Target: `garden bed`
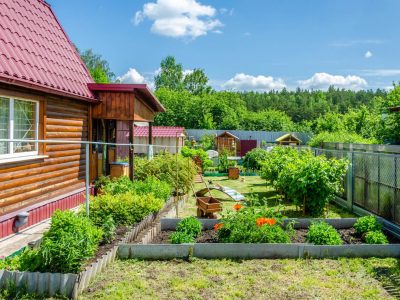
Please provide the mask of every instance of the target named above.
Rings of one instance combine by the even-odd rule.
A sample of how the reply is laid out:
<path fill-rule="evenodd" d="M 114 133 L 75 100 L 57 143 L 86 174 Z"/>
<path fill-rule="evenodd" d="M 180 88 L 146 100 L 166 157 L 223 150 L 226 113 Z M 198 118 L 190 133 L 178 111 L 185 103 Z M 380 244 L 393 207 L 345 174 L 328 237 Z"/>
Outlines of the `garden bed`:
<path fill-rule="evenodd" d="M 295 221 L 294 227 L 295 233 L 292 239 L 292 243 L 260 243 L 256 244 L 252 243 L 219 243 L 217 234 L 213 229 L 219 220 L 200 219 L 203 227 L 203 232 L 196 238 L 196 243 L 176 244 L 169 244 L 169 239 L 170 235 L 175 229 L 180 219 L 161 219 L 160 231 L 149 244 L 121 244 L 118 249 L 118 257 L 123 258 L 156 259 L 189 258 L 189 257 L 210 258 L 244 258 L 248 259 L 257 258 L 325 258 L 348 257 L 400 257 L 400 243 L 395 237 L 388 234 L 390 244 L 363 244 L 361 239 L 356 233 L 352 227 L 357 219 L 353 218 L 345 218 L 343 219 L 324 219 L 325 222 L 333 226 L 340 234 L 343 241 L 343 245 L 316 245 L 305 243 L 305 236 L 308 228 L 312 223 L 322 219 L 286 219 L 284 223 Z"/>

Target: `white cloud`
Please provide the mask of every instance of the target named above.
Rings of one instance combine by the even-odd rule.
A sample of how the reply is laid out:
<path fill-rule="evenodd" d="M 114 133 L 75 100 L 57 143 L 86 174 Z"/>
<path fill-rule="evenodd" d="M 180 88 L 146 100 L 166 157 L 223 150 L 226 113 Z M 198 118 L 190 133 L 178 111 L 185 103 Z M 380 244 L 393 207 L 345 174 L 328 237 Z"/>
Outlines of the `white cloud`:
<path fill-rule="evenodd" d="M 359 90 L 367 87 L 368 85 L 367 81 L 359 76 L 351 75 L 345 76 L 337 75 L 333 75 L 326 73 L 315 73 L 311 78 L 304 80 L 297 81 L 301 88 L 307 88 L 325 90 L 330 86 L 334 86 L 338 88 L 341 88 L 353 90 Z"/>
<path fill-rule="evenodd" d="M 283 80 L 279 78 L 274 78 L 270 76 L 265 76 L 261 75 L 257 76 L 248 75 L 243 73 L 237 73 L 234 77 L 230 79 L 221 86 L 225 89 L 228 89 L 244 91 L 251 90 L 257 91 L 261 91 L 280 90 L 286 87 L 286 86 Z"/>
<path fill-rule="evenodd" d="M 146 19 L 153 21 L 151 29 L 152 32 L 160 35 L 177 38 L 188 37 L 194 39 L 200 36 L 206 35 L 209 31 L 214 32 L 220 32 L 216 29 L 224 26 L 215 16 L 217 12 L 214 7 L 207 5 L 203 5 L 195 0 L 157 0 L 155 3 L 151 2 L 144 4 L 143 9 L 135 14 L 133 21 L 136 26 Z"/>
<path fill-rule="evenodd" d="M 129 70 L 124 74 L 118 77 L 117 78 L 117 79 L 119 82 L 128 84 L 129 83 L 141 84 L 146 83 L 145 77 L 141 75 L 137 70 L 133 68 L 129 68 Z"/>
<path fill-rule="evenodd" d="M 372 52 L 368 50 L 365 54 L 364 57 L 366 58 L 370 58 L 374 55 L 373 54 Z"/>
<path fill-rule="evenodd" d="M 366 70 L 362 70 L 362 73 L 366 76 L 372 76 L 385 77 L 396 76 L 400 76 L 400 69 L 368 69 Z"/>

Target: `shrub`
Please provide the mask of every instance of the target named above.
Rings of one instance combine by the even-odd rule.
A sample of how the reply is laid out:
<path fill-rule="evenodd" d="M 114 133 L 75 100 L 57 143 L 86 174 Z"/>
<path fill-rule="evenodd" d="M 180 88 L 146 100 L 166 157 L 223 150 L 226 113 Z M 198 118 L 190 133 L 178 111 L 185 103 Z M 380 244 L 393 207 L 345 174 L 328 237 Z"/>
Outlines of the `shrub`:
<path fill-rule="evenodd" d="M 276 186 L 275 184 L 278 178 L 280 173 L 283 169 L 285 165 L 298 158 L 299 155 L 297 150 L 293 148 L 288 147 L 276 146 L 267 154 L 265 158 L 261 163 L 261 177 L 269 182 L 273 185 Z"/>
<path fill-rule="evenodd" d="M 247 152 L 243 160 L 243 166 L 248 169 L 256 170 L 260 170 L 262 166 L 262 164 L 266 159 L 269 153 L 265 150 L 260 148 L 255 148 L 248 152 Z"/>
<path fill-rule="evenodd" d="M 306 237 L 307 241 L 313 244 L 318 245 L 340 245 L 343 243 L 339 233 L 338 233 L 336 229 L 327 223 L 323 221 L 318 221 L 320 222 L 313 222 L 310 226 Z"/>
<path fill-rule="evenodd" d="M 105 183 L 101 188 L 101 189 L 103 193 L 107 193 L 112 195 L 123 194 L 123 193 L 132 192 L 134 189 L 134 184 L 130 179 L 130 178 L 126 176 L 122 176 L 118 178 L 114 178 L 108 181 L 108 182 L 104 181 Z"/>
<path fill-rule="evenodd" d="M 365 240 L 367 244 L 388 244 L 388 242 L 387 238 L 383 232 L 379 231 L 369 231 L 365 236 Z"/>
<path fill-rule="evenodd" d="M 51 221 L 51 226 L 48 232 L 45 233 L 39 251 L 41 258 L 41 262 L 40 271 L 67 273 L 74 273 L 80 271 L 83 262 L 93 256 L 102 237 L 102 230 L 95 227 L 89 218 L 78 215 L 70 211 L 61 211 L 57 210 L 53 215 Z"/>
<path fill-rule="evenodd" d="M 356 224 L 355 222 L 354 227 L 357 233 L 361 235 L 371 231 L 379 231 L 383 228 L 381 222 L 380 224 L 377 218 L 371 215 L 361 217 L 357 219 Z"/>
<path fill-rule="evenodd" d="M 180 193 L 186 193 L 190 190 L 194 177 L 197 173 L 197 168 L 191 158 L 187 158 L 180 155 L 174 155 L 167 153 L 159 154 L 151 160 L 149 160 L 142 158 L 135 158 L 135 177 L 139 180 L 144 180 L 151 176 L 158 178 L 159 180 L 167 182 L 171 187 Z"/>
<path fill-rule="evenodd" d="M 196 218 L 192 216 L 183 219 L 177 224 L 176 231 L 179 232 L 183 232 L 195 238 L 201 233 L 202 229 L 202 225 L 200 221 Z"/>
<path fill-rule="evenodd" d="M 308 141 L 308 145 L 312 147 L 319 147 L 321 146 L 323 142 L 333 142 L 348 143 L 371 144 L 377 144 L 377 140 L 373 139 L 367 139 L 355 133 L 351 133 L 344 131 L 332 132 L 328 132 L 324 131 L 315 135 Z"/>
<path fill-rule="evenodd" d="M 185 232 L 175 231 L 170 236 L 170 240 L 172 244 L 192 243 L 196 242 L 195 241 L 194 237 L 191 235 Z"/>
<path fill-rule="evenodd" d="M 242 207 L 241 209 L 235 212 L 229 211 L 224 215 L 219 224 L 215 229 L 218 230 L 219 241 L 230 243 L 290 243 L 290 238 L 288 232 L 281 227 L 282 225 L 281 215 L 276 211 L 264 207 L 260 208 L 252 207 Z"/>
<path fill-rule="evenodd" d="M 102 237 L 102 243 L 105 244 L 110 243 L 115 239 L 116 233 L 116 229 L 117 229 L 114 221 L 111 215 L 108 215 L 102 225 L 103 236 Z"/>
<path fill-rule="evenodd" d="M 284 191 L 289 199 L 293 201 L 296 205 L 303 206 L 303 210 L 305 214 L 309 214 L 313 216 L 318 216 L 322 214 L 327 203 L 343 190 L 342 182 L 347 170 L 348 161 L 343 159 L 329 159 L 324 156 L 314 156 L 309 152 L 303 152 L 298 158 L 291 161 L 284 166 L 279 175 L 276 185 L 278 189 Z"/>
<path fill-rule="evenodd" d="M 90 204 L 90 217 L 97 226 L 101 227 L 104 221 L 108 216 L 112 216 L 116 226 L 123 225 L 127 226 L 135 224 L 151 213 L 159 211 L 162 207 L 164 202 L 161 199 L 155 198 L 153 194 L 141 195 L 137 195 L 131 192 L 119 195 L 104 194 L 91 198 Z"/>
<path fill-rule="evenodd" d="M 212 160 L 210 160 L 207 153 L 203 149 L 199 148 L 192 148 L 185 146 L 181 148 L 181 155 L 184 157 L 192 158 L 193 159 L 197 157 L 197 158 L 201 160 L 202 164 L 202 168 L 204 169 L 213 165 L 213 164 Z"/>
<path fill-rule="evenodd" d="M 133 182 L 133 185 L 135 193 L 139 195 L 153 194 L 155 197 L 164 201 L 167 201 L 171 194 L 172 193 L 171 188 L 169 184 L 165 182 L 160 180 L 153 176 L 150 176 L 141 181 L 138 180 Z"/>

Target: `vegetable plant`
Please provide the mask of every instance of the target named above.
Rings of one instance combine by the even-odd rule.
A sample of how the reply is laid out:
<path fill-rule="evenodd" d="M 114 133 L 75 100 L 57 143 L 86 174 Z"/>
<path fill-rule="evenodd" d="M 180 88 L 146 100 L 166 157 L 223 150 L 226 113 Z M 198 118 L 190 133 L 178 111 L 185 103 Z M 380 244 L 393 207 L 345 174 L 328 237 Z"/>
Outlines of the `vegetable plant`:
<path fill-rule="evenodd" d="M 102 225 L 103 236 L 102 237 L 102 243 L 105 244 L 110 243 L 115 239 L 116 233 L 116 226 L 112 216 L 110 215 L 108 216 L 107 216 Z"/>
<path fill-rule="evenodd" d="M 340 235 L 334 227 L 327 223 L 323 221 L 313 222 L 310 226 L 306 237 L 307 241 L 313 244 L 318 245 L 341 245 L 343 242 Z"/>
<path fill-rule="evenodd" d="M 382 229 L 382 225 L 375 216 L 369 215 L 368 216 L 364 216 L 357 219 L 356 223 L 354 225 L 354 229 L 355 227 L 357 233 L 361 235 L 368 233 L 366 232 L 375 231 L 379 231 Z"/>
<path fill-rule="evenodd" d="M 365 242 L 368 244 L 388 244 L 388 242 L 387 238 L 383 232 L 379 231 L 370 231 L 366 233 L 365 238 Z"/>
<path fill-rule="evenodd" d="M 136 179 L 133 183 L 133 188 L 135 193 L 139 195 L 153 194 L 154 196 L 155 197 L 165 202 L 171 196 L 172 190 L 170 186 L 167 182 L 162 181 L 153 176 L 150 176 L 141 181 L 137 180 Z"/>
<path fill-rule="evenodd" d="M 191 235 L 186 232 L 176 231 L 170 235 L 170 240 L 172 244 L 192 243 L 196 242 L 195 241 L 195 238 Z"/>
<path fill-rule="evenodd" d="M 195 238 L 201 233 L 202 229 L 202 225 L 200 221 L 196 218 L 192 216 L 183 219 L 177 224 L 176 231 L 178 232 L 182 232 L 186 233 L 194 238 Z"/>

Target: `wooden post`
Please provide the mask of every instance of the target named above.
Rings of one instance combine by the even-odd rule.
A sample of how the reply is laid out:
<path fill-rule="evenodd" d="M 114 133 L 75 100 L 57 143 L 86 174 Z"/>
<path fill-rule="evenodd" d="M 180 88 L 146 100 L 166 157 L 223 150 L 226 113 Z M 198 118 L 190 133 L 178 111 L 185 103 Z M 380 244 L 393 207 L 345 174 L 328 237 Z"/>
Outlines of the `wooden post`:
<path fill-rule="evenodd" d="M 130 142 L 131 146 L 129 146 L 129 176 L 132 181 L 133 181 L 134 177 L 134 148 L 132 144 L 134 143 L 133 139 L 134 131 L 134 123 L 132 119 L 130 122 L 129 120 L 129 144 Z"/>

